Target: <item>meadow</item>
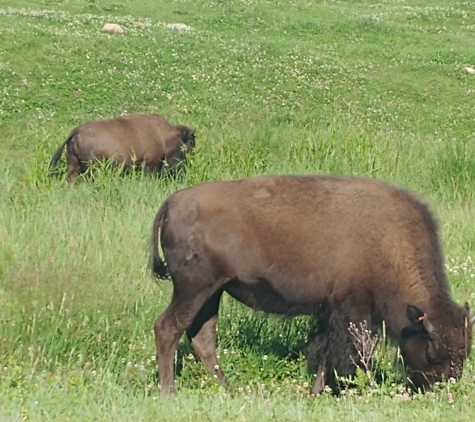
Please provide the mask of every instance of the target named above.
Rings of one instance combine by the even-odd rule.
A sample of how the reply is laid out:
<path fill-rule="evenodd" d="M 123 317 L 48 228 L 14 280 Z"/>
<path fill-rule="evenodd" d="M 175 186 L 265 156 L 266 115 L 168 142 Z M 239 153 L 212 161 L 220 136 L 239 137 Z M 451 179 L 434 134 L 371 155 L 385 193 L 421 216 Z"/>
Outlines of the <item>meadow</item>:
<path fill-rule="evenodd" d="M 376 386 L 367 384 L 363 375 L 340 398 L 327 393 L 315 399 L 308 394 L 314 376 L 306 371 L 305 344 L 312 321 L 304 317 L 288 319 L 254 313 L 226 296 L 222 300 L 218 337 L 218 357 L 234 388 L 226 391 L 208 375 L 184 338 L 177 353 L 177 398 L 161 399 L 157 387 L 153 322 L 169 303 L 172 285 L 167 281 L 156 282 L 148 273 L 149 241 L 153 217 L 163 199 L 175 190 L 209 180 L 240 178 L 259 174 L 348 174 L 380 178 L 411 190 L 430 205 L 438 219 L 453 295 L 459 303 L 469 302 L 475 310 L 475 224 L 472 219 L 475 211 L 475 76 L 464 69 L 475 64 L 475 3 L 470 1 L 403 0 L 2 0 L 0 7 L 0 353 L 0 421 L 220 420 L 298 421 L 318 418 L 352 420 L 474 420 L 475 353 L 468 359 L 461 382 L 436 385 L 432 392 L 408 395 L 402 375 L 394 371 L 392 345 L 381 345 L 376 353 L 381 379 Z M 134 112 L 158 112 L 173 123 L 196 127 L 197 149 L 178 179 L 148 177 L 136 172 L 127 176 L 107 166 L 98 170 L 90 180 L 81 178 L 73 185 L 66 185 L 64 158 L 59 172 L 49 176 L 48 161 L 73 127 L 88 120 L 112 117 Z M 109 21 L 124 26 L 124 35 L 105 33 L 101 27 Z M 167 29 L 168 23 L 186 23 L 192 31 Z"/>

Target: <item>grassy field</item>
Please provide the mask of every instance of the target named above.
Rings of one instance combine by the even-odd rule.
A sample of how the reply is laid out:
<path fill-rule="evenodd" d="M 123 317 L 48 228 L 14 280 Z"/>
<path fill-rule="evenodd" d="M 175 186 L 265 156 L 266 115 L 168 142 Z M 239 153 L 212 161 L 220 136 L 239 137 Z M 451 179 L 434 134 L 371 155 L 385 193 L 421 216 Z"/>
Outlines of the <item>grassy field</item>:
<path fill-rule="evenodd" d="M 468 361 L 462 382 L 437 385 L 431 393 L 409 396 L 404 390 L 403 379 L 392 370 L 392 352 L 382 347 L 377 352 L 383 379 L 375 389 L 361 381 L 339 398 L 326 394 L 316 399 L 307 395 L 314 376 L 306 372 L 305 341 L 311 321 L 307 318 L 285 319 L 257 314 L 224 297 L 218 334 L 219 356 L 234 388 L 228 392 L 213 382 L 184 339 L 177 355 L 177 398 L 163 399 L 157 395 L 153 322 L 168 304 L 172 283 L 152 281 L 147 268 L 152 219 L 162 200 L 174 190 L 207 180 L 240 178 L 253 175 L 297 173 L 354 174 L 380 178 L 410 189 L 431 205 L 438 218 L 454 297 L 475 307 L 475 224 L 472 219 L 475 211 L 475 77 L 463 68 L 475 65 L 475 3 L 470 1 L 414 0 L 225 0 L 2 0 L 0 7 L 0 273 L 0 421 L 178 420 L 281 421 L 323 418 L 351 420 L 474 420 L 475 353 Z M 81 179 L 71 187 L 64 183 L 64 159 L 59 176 L 49 177 L 48 160 L 73 127 L 85 121 L 134 112 L 158 112 L 174 123 L 197 127 L 197 148 L 185 174 L 177 180 L 150 178 L 137 174 L 122 176 L 110 168 L 97 172 L 93 182 Z M 102 32 L 105 22 L 120 23 L 125 29 L 124 36 Z M 168 29 L 165 24 L 181 22 L 194 28 L 187 32 Z"/>

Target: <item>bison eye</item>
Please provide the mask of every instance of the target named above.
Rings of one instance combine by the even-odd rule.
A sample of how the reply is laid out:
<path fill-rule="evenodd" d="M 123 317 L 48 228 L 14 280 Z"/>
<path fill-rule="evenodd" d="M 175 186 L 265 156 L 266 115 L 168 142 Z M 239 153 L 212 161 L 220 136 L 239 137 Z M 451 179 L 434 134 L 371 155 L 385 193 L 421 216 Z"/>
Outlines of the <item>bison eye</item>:
<path fill-rule="evenodd" d="M 445 358 L 443 353 L 437 353 L 437 349 L 434 345 L 434 344 L 430 339 L 429 342 L 428 348 L 426 352 L 426 358 L 429 364 L 431 364 L 435 365 L 440 364 L 444 362 Z"/>
<path fill-rule="evenodd" d="M 441 364 L 443 361 L 443 359 L 436 357 L 430 355 L 426 353 L 426 358 L 429 364 L 438 365 L 436 364 Z"/>

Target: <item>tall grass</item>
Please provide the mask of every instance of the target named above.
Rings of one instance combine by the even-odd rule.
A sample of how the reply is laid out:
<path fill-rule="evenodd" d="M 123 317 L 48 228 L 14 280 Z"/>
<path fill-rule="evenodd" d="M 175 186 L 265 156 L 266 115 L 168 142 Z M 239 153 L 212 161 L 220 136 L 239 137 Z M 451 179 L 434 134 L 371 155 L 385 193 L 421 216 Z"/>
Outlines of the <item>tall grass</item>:
<path fill-rule="evenodd" d="M 474 195 L 473 96 L 475 80 L 463 67 L 475 64 L 472 43 L 472 24 L 475 8 L 471 2 L 408 1 L 170 1 L 150 2 L 99 0 L 4 0 L 0 6 L 0 77 L 3 82 L 0 109 L 0 346 L 0 419 L 65 420 L 197 420 L 306 420 L 317 417 L 342 418 L 354 420 L 473 418 L 474 356 L 468 360 L 464 377 L 459 384 L 441 384 L 431 394 L 410 396 L 403 390 L 404 377 L 392 370 L 392 352 L 383 348 L 378 356 L 383 379 L 376 390 L 368 387 L 362 379 L 340 399 L 327 395 L 314 400 L 307 395 L 314 376 L 306 371 L 305 345 L 314 323 L 310 318 L 286 319 L 255 314 L 225 295 L 221 308 L 218 342 L 219 359 L 235 388 L 226 392 L 208 376 L 186 340 L 181 341 L 177 355 L 178 398 L 164 401 L 157 396 L 153 321 L 168 305 L 172 283 L 152 281 L 147 269 L 151 221 L 162 200 L 175 190 L 201 182 L 266 174 L 352 174 L 380 178 L 410 189 L 430 203 L 439 219 L 449 275 L 456 300 L 474 302 Z M 197 147 L 180 178 L 156 178 L 137 173 L 125 175 L 110 165 L 96 170 L 92 178 L 80 177 L 74 185 L 64 184 L 65 163 L 50 177 L 48 159 L 74 126 L 88 120 L 136 112 L 158 112 L 174 123 L 197 127 Z M 118 22 L 126 28 L 125 36 L 111 35 L 100 30 L 105 22 Z M 170 31 L 164 24 L 181 21 L 195 28 L 189 32 Z"/>

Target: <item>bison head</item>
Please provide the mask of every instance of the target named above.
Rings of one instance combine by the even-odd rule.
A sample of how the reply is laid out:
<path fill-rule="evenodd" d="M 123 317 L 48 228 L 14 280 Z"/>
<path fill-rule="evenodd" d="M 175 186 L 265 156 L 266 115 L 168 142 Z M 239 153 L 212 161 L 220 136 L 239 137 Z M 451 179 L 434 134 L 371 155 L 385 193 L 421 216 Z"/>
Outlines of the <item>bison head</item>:
<path fill-rule="evenodd" d="M 472 325 L 474 317 L 470 318 L 468 304 L 463 308 L 456 306 L 450 305 L 445 309 L 440 309 L 440 316 L 431 323 L 429 316 L 415 306 L 409 305 L 407 309 L 407 316 L 410 324 L 403 329 L 400 344 L 401 352 L 410 375 L 411 380 L 414 387 L 423 389 L 435 382 L 447 380 L 453 378 L 457 380 L 461 377 L 464 361 L 471 351 L 472 331 Z"/>
<path fill-rule="evenodd" d="M 196 130 L 184 127 L 181 130 L 181 136 L 183 144 L 184 147 L 187 153 L 191 153 L 191 152 L 195 147 L 195 131 Z"/>

